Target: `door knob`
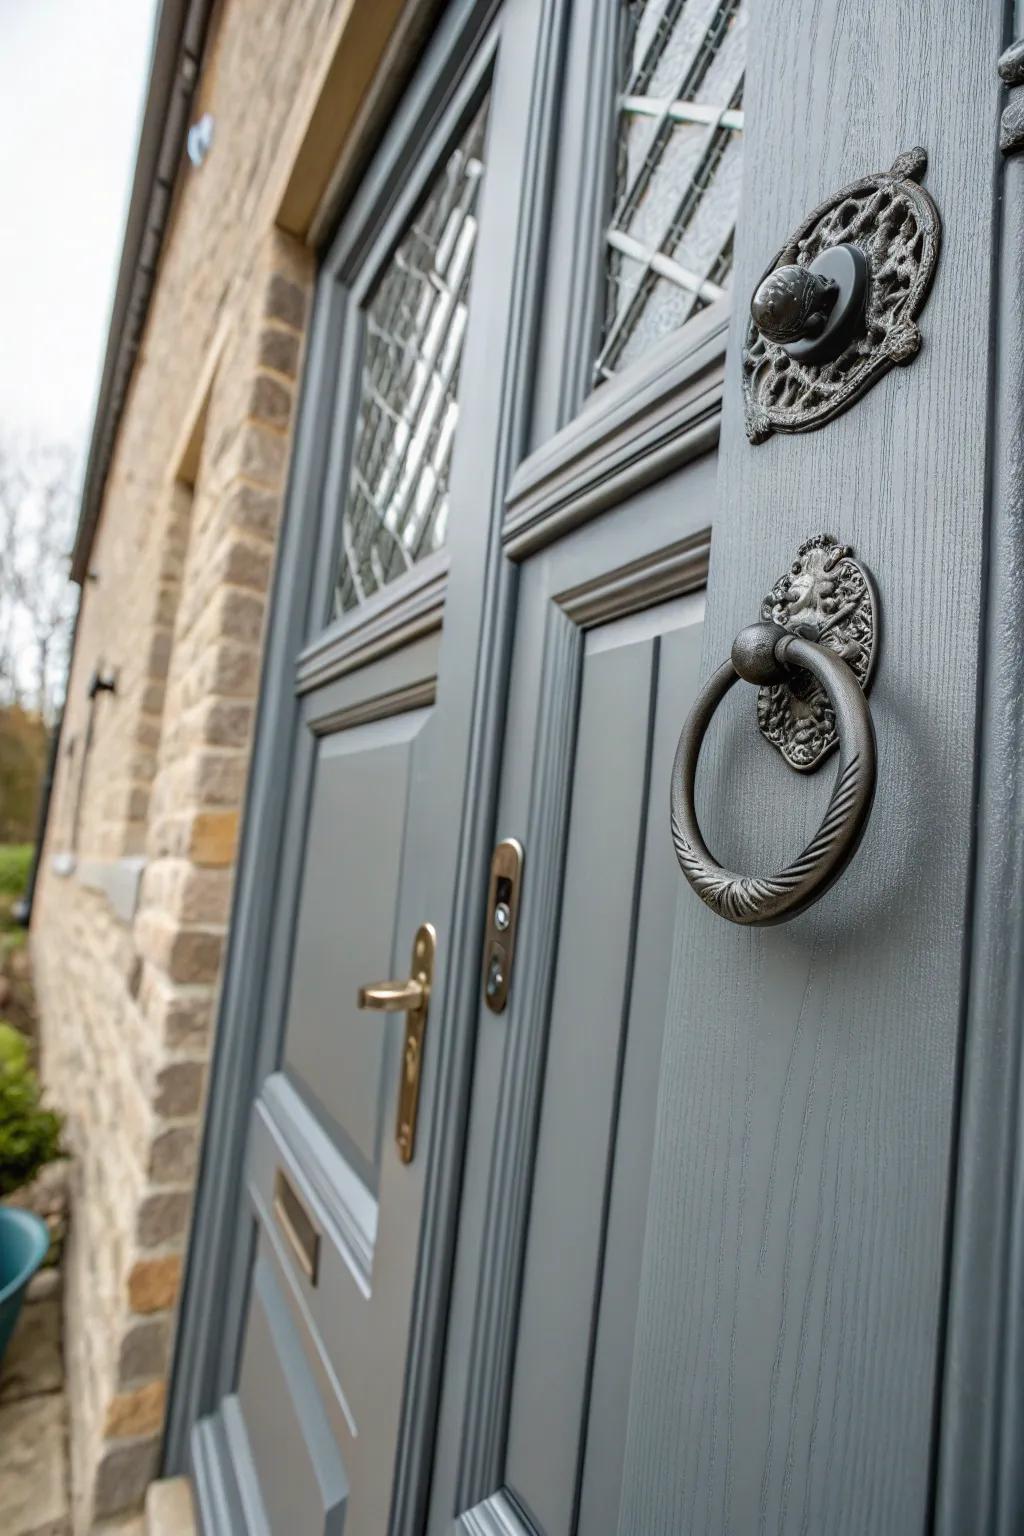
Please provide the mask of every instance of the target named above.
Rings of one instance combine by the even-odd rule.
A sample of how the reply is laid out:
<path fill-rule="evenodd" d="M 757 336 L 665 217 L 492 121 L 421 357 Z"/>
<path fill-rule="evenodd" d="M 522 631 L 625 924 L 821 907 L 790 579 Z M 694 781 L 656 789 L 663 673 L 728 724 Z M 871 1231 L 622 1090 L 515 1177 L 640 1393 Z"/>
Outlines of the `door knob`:
<path fill-rule="evenodd" d="M 859 245 L 850 243 L 829 247 L 807 266 L 792 264 L 776 267 L 762 280 L 751 301 L 751 316 L 760 334 L 795 359 L 810 363 L 821 363 L 838 357 L 857 330 L 863 328 L 868 276 L 868 259 Z"/>
<path fill-rule="evenodd" d="M 430 923 L 423 923 L 417 931 L 413 947 L 410 978 L 384 981 L 359 987 L 357 999 L 358 1008 L 387 1012 L 406 1012 L 406 1026 L 403 1047 L 396 1130 L 396 1142 L 401 1161 L 408 1164 L 413 1158 L 424 1041 L 436 949 L 436 931 Z"/>
<path fill-rule="evenodd" d="M 797 559 L 762 602 L 761 621 L 742 630 L 733 643 L 731 657 L 707 681 L 682 728 L 672 776 L 671 829 L 678 862 L 689 884 L 713 912 L 740 925 L 770 925 L 791 919 L 818 899 L 840 875 L 859 845 L 873 802 L 876 774 L 875 734 L 865 691 L 872 671 L 877 627 L 877 597 L 872 579 L 848 549 L 827 535 L 819 535 L 802 545 Z M 741 678 L 760 687 L 758 715 L 761 732 L 797 773 L 813 771 L 838 742 L 840 759 L 835 785 L 821 825 L 801 854 L 777 874 L 764 877 L 736 874 L 720 866 L 707 849 L 696 816 L 694 796 L 698 758 L 705 733 L 718 704 Z"/>

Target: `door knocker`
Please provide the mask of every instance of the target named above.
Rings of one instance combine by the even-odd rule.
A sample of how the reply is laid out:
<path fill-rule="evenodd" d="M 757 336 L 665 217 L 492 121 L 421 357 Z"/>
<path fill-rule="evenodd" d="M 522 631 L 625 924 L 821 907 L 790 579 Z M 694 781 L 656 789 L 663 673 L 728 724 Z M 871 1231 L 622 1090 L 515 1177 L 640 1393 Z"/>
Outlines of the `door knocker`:
<path fill-rule="evenodd" d="M 922 337 L 915 320 L 926 302 L 939 252 L 942 222 L 932 198 L 918 185 L 927 168 L 926 150 L 917 147 L 899 156 L 890 170 L 850 184 L 813 210 L 773 259 L 754 293 L 741 357 L 747 436 L 757 444 L 775 432 L 798 432 L 817 428 L 843 411 L 896 364 L 906 364 L 918 353 Z"/>
<path fill-rule="evenodd" d="M 873 670 L 878 624 L 878 602 L 873 580 L 849 549 L 829 536 L 822 534 L 804 543 L 789 572 L 777 582 L 762 602 L 760 622 L 743 629 L 733 643 L 731 657 L 706 683 L 683 726 L 672 771 L 670 828 L 682 873 L 706 905 L 722 917 L 741 925 L 770 925 L 791 919 L 819 898 L 840 875 L 860 843 L 873 800 L 876 775 L 875 734 L 865 693 Z M 840 766 L 821 827 L 797 859 L 774 876 L 740 876 L 721 867 L 707 850 L 697 821 L 694 796 L 697 765 L 703 738 L 716 707 L 740 678 L 759 686 L 758 721 L 762 733 L 797 773 L 813 772 L 838 745 Z"/>

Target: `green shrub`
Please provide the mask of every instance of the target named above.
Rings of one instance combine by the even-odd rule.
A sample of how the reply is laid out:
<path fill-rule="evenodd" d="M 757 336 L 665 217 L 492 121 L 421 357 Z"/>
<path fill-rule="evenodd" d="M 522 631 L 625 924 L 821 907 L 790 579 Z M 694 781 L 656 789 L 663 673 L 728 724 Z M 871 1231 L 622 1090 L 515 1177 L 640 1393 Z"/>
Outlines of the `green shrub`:
<path fill-rule="evenodd" d="M 18 897 L 25 891 L 32 859 L 32 844 L 0 844 L 0 895 Z"/>
<path fill-rule="evenodd" d="M 10 1025 L 0 1021 L 0 1198 L 31 1182 L 43 1166 L 63 1156 L 61 1145 L 62 1122 L 59 1116 L 41 1107 L 38 1081 L 29 1064 L 28 1046 L 24 1036 Z"/>

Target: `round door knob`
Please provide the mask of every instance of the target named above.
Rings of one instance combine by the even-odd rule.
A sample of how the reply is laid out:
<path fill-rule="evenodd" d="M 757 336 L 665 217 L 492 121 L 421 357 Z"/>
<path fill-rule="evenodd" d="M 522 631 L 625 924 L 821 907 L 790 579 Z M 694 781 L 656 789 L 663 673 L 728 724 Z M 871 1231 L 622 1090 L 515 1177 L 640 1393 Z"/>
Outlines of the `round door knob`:
<path fill-rule="evenodd" d="M 769 273 L 757 289 L 751 302 L 751 314 L 757 328 L 766 339 L 780 345 L 819 337 L 824 329 L 838 296 L 838 285 L 834 279 L 805 267 L 793 264 L 780 267 Z"/>
<path fill-rule="evenodd" d="M 799 362 L 818 364 L 836 359 L 857 332 L 863 329 L 868 277 L 867 257 L 859 246 L 851 243 L 830 247 L 808 265 L 790 264 L 777 267 L 765 275 L 752 297 L 750 314 L 761 336 Z"/>
<path fill-rule="evenodd" d="M 677 858 L 686 879 L 709 908 L 727 920 L 742 925 L 769 925 L 791 919 L 819 898 L 840 875 L 859 845 L 873 801 L 876 775 L 875 737 L 869 706 L 852 668 L 824 645 L 795 636 L 779 625 L 768 622 L 750 626 L 737 636 L 730 659 L 714 673 L 698 697 L 683 728 L 673 768 L 671 794 L 671 827 Z M 697 821 L 694 798 L 697 764 L 704 736 L 716 707 L 740 678 L 760 686 L 783 680 L 793 666 L 807 669 L 827 691 L 834 707 L 839 746 L 839 768 L 830 801 L 818 831 L 798 857 L 777 874 L 764 877 L 737 874 L 723 868 L 708 851 Z"/>

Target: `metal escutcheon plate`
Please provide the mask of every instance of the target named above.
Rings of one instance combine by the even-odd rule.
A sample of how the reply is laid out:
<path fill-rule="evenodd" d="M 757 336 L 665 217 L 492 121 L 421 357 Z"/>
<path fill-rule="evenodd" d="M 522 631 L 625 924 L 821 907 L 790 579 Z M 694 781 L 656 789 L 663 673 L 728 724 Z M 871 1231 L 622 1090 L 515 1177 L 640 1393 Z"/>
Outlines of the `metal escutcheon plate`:
<path fill-rule="evenodd" d="M 789 571 L 776 582 L 761 604 L 761 619 L 779 624 L 793 635 L 820 643 L 842 658 L 851 668 L 866 693 L 874 668 L 879 618 L 877 591 L 870 573 L 853 557 L 852 550 L 828 535 L 818 535 L 803 544 Z M 815 771 L 837 746 L 838 738 L 834 705 L 823 687 L 808 672 L 793 670 L 791 681 L 762 687 L 758 694 L 757 708 L 760 731 L 794 770 L 804 773 Z"/>

